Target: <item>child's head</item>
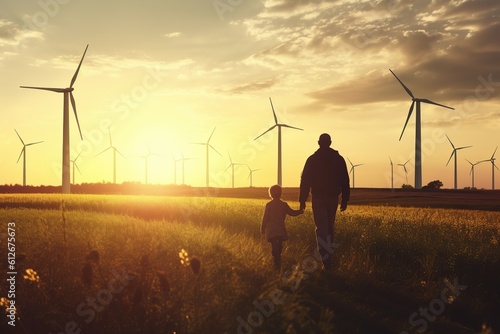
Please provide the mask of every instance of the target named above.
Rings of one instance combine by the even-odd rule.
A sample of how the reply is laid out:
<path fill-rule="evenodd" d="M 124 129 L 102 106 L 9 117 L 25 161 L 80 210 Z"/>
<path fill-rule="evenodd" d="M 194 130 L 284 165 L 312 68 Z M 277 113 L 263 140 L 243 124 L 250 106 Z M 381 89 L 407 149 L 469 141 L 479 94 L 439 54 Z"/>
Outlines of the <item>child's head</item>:
<path fill-rule="evenodd" d="M 282 189 L 281 186 L 276 184 L 276 185 L 271 186 L 269 189 L 269 194 L 271 198 L 276 199 L 280 199 L 282 193 Z"/>

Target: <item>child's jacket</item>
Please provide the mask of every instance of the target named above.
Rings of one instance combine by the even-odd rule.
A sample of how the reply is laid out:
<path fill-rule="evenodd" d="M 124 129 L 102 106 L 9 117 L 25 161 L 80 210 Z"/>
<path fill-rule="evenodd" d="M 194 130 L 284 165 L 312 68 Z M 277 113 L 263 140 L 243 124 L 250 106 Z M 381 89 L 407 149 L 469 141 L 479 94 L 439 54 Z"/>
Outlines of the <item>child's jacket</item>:
<path fill-rule="evenodd" d="M 287 214 L 291 216 L 296 216 L 300 214 L 300 210 L 295 210 L 291 209 L 289 205 L 285 202 L 278 199 L 274 199 L 266 204 L 265 211 L 262 220 L 262 233 L 266 232 L 266 237 L 268 241 L 273 238 L 279 237 L 283 240 L 288 240 L 288 237 L 285 225 L 285 219 Z"/>

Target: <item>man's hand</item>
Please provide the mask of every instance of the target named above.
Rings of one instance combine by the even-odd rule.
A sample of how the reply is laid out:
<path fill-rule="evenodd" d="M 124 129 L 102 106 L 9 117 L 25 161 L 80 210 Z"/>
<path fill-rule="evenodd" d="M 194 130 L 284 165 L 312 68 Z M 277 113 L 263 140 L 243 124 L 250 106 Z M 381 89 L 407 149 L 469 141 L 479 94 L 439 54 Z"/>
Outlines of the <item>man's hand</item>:
<path fill-rule="evenodd" d="M 347 202 L 342 202 L 340 208 L 340 210 L 341 212 L 346 210 L 347 208 Z"/>
<path fill-rule="evenodd" d="M 300 210 L 303 211 L 304 211 L 306 207 L 306 203 L 305 202 L 301 202 L 300 205 Z"/>

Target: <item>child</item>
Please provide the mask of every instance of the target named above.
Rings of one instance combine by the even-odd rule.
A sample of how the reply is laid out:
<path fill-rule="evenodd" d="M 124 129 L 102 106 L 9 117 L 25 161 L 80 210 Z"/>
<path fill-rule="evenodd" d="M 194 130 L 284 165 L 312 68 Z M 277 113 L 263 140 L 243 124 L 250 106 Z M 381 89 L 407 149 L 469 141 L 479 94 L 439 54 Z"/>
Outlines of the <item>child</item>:
<path fill-rule="evenodd" d="M 282 189 L 280 185 L 274 185 L 269 188 L 269 194 L 272 200 L 266 204 L 265 211 L 262 220 L 261 234 L 266 234 L 267 240 L 272 244 L 272 256 L 273 254 L 275 268 L 278 269 L 281 267 L 281 254 L 283 246 L 282 242 L 289 239 L 288 237 L 285 225 L 285 218 L 287 214 L 291 216 L 296 216 L 303 213 L 305 210 L 294 210 L 285 202 L 280 200 Z"/>

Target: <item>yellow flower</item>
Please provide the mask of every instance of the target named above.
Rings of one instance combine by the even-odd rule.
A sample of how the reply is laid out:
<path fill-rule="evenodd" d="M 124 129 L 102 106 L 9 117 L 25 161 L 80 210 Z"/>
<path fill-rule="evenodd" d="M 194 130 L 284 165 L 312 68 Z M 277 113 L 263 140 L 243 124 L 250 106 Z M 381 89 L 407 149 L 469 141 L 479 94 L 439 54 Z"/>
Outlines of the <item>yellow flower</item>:
<path fill-rule="evenodd" d="M 26 274 L 22 277 L 25 279 L 34 282 L 39 282 L 40 280 L 40 278 L 36 271 L 33 269 L 26 269 L 25 272 Z"/>
<path fill-rule="evenodd" d="M 190 262 L 189 260 L 187 250 L 186 252 L 183 248 L 179 253 L 180 263 L 184 266 L 189 266 Z"/>

